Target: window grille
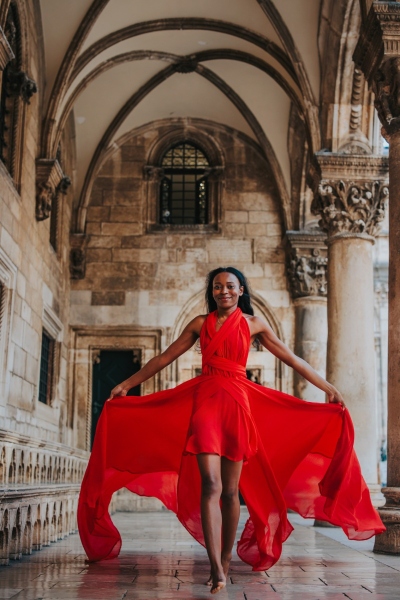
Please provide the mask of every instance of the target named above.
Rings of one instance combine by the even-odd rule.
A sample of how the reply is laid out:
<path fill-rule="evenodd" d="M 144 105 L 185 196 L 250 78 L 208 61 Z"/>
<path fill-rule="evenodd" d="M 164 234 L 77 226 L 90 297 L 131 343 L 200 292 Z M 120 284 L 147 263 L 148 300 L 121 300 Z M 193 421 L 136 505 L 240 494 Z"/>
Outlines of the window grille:
<path fill-rule="evenodd" d="M 199 147 L 187 142 L 183 142 L 173 146 L 165 153 L 161 164 L 164 176 L 161 182 L 160 197 L 160 222 L 164 224 L 183 225 L 208 224 L 208 183 L 207 179 L 210 167 L 209 161 L 205 154 Z"/>
<path fill-rule="evenodd" d="M 42 335 L 41 360 L 40 365 L 39 397 L 39 401 L 51 405 L 52 383 L 53 379 L 54 359 L 55 341 L 49 336 L 45 330 L 43 330 Z"/>

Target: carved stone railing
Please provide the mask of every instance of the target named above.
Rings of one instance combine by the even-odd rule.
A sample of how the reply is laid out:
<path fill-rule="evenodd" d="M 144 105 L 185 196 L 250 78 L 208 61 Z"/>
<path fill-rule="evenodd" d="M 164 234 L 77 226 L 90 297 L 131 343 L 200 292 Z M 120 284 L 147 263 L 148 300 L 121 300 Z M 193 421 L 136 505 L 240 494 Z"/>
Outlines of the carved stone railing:
<path fill-rule="evenodd" d="M 87 463 L 87 453 L 60 444 L 38 440 L 0 429 L 0 565 L 8 564 L 10 559 L 19 559 L 22 554 L 29 554 L 76 531 L 76 520 L 77 502 L 80 485 Z"/>

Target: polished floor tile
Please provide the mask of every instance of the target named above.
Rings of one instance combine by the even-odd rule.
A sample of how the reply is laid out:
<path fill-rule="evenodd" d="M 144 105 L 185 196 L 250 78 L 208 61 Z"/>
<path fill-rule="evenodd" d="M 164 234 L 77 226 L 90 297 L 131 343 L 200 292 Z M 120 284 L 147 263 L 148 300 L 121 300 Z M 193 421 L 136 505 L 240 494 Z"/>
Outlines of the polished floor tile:
<path fill-rule="evenodd" d="M 86 563 L 79 536 L 75 535 L 0 569 L 0 600 L 200 600 L 210 597 L 210 590 L 204 583 L 208 577 L 209 567 L 205 550 L 194 541 L 170 512 L 155 513 L 117 513 L 113 518 L 123 537 L 123 547 L 120 557 L 114 560 L 90 564 Z M 253 573 L 248 566 L 235 557 L 232 563 L 227 588 L 216 597 L 231 600 L 400 600 L 400 557 L 372 554 L 373 540 L 358 544 L 347 540 L 340 529 L 313 528 L 310 523 L 295 515 L 289 515 L 295 526 L 295 530 L 286 543 L 280 560 L 270 571 Z M 244 511 L 241 516 L 241 526 L 245 523 L 246 515 Z"/>

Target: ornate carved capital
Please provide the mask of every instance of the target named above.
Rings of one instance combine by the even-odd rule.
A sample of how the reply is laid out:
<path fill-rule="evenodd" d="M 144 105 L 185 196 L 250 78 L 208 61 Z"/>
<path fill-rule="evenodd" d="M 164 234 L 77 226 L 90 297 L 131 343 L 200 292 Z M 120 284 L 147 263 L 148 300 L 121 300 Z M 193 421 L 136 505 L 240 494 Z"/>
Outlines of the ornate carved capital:
<path fill-rule="evenodd" d="M 314 296 L 327 297 L 327 247 L 325 243 L 326 237 L 324 233 L 317 230 L 303 231 L 290 231 L 286 232 L 287 266 L 288 279 L 292 296 L 294 299 L 299 297 Z"/>
<path fill-rule="evenodd" d="M 385 2 L 373 2 L 365 23 L 363 24 L 360 36 L 354 55 L 354 61 L 363 72 L 375 95 L 375 105 L 384 128 L 384 132 L 388 135 L 400 130 L 400 2 Z"/>
<path fill-rule="evenodd" d="M 0 70 L 4 70 L 10 60 L 11 60 L 15 57 L 10 45 L 8 41 L 2 28 L 0 26 Z"/>
<path fill-rule="evenodd" d="M 72 279 L 84 279 L 85 275 L 86 261 L 86 254 L 87 236 L 84 234 L 70 234 L 70 274 Z"/>
<path fill-rule="evenodd" d="M 49 217 L 54 197 L 57 192 L 57 188 L 64 176 L 61 168 L 57 160 L 43 159 L 38 159 L 36 162 L 36 219 L 39 221 L 47 219 Z"/>
<path fill-rule="evenodd" d="M 313 214 L 320 216 L 319 226 L 330 236 L 346 233 L 353 234 L 367 234 L 374 237 L 378 232 L 384 216 L 389 193 L 387 176 L 388 170 L 388 163 L 386 158 L 381 157 L 340 155 L 328 153 L 322 153 L 315 156 L 318 167 L 314 167 L 309 179 L 314 191 L 314 197 L 311 207 Z"/>
<path fill-rule="evenodd" d="M 345 232 L 375 236 L 379 231 L 381 223 L 384 217 L 386 204 L 389 192 L 387 185 L 378 181 L 371 183 L 350 182 L 330 180 L 321 180 L 318 191 L 314 198 L 311 209 L 313 213 L 321 217 L 318 225 L 331 236 Z"/>

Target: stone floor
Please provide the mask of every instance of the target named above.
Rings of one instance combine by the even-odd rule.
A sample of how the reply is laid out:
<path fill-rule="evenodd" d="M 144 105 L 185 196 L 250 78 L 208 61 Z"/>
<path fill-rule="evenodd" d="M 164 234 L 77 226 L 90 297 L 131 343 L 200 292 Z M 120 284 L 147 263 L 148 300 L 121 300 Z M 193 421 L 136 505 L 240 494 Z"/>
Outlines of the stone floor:
<path fill-rule="evenodd" d="M 117 526 L 123 533 L 123 549 L 118 559 L 87 565 L 78 534 L 64 540 L 0 569 L 0 599 L 27 600 L 157 600 L 184 600 L 210 598 L 209 589 L 203 584 L 209 574 L 205 550 L 194 541 L 170 512 L 154 513 L 116 513 L 113 518 Z M 215 597 L 233 600 L 337 600 L 345 598 L 352 600 L 400 600 L 400 557 L 375 555 L 371 552 L 372 542 L 350 543 L 338 529 L 315 528 L 297 516 L 291 515 L 296 528 L 285 545 L 281 560 L 268 572 L 252 573 L 249 567 L 236 558 L 233 563 L 227 588 Z M 242 525 L 246 518 L 244 511 L 241 517 Z"/>

